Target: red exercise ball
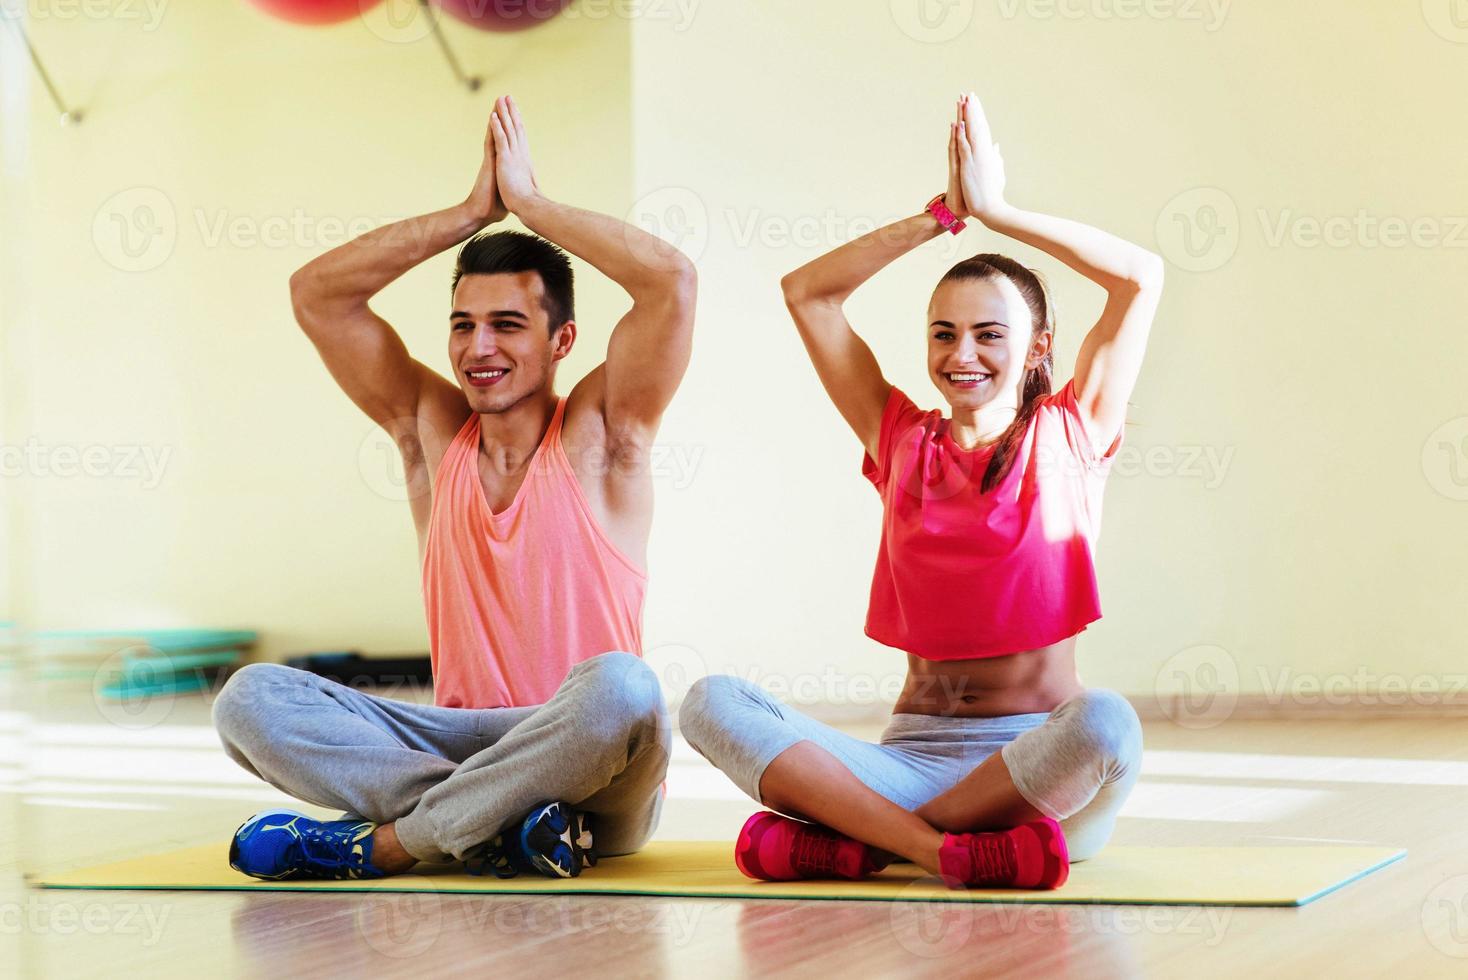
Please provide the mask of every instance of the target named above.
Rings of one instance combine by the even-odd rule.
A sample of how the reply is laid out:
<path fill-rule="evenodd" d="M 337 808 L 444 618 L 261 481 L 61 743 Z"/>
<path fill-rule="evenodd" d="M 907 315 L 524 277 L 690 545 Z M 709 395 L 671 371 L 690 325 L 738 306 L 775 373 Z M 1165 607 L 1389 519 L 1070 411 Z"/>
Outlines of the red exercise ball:
<path fill-rule="evenodd" d="M 293 23 L 308 25 L 322 25 L 342 22 L 358 16 L 379 4 L 383 0 L 250 0 L 253 5 L 271 15 Z"/>
<path fill-rule="evenodd" d="M 438 6 L 453 17 L 482 30 L 501 32 L 513 32 L 537 26 L 551 19 L 568 5 L 572 0 L 433 0 Z"/>

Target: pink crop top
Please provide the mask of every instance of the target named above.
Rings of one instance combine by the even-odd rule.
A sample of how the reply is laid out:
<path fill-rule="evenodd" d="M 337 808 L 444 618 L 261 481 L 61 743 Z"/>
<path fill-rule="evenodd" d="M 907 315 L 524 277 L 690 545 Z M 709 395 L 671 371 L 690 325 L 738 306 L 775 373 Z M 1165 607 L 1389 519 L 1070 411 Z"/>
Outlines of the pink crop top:
<path fill-rule="evenodd" d="M 993 446 L 964 451 L 950 436 L 950 421 L 938 411 L 922 411 L 898 388 L 892 387 L 881 421 L 878 461 L 864 454 L 863 473 L 877 488 L 883 501 L 883 524 L 865 631 L 872 639 L 932 661 L 994 657 L 1043 647 L 1080 632 L 1101 615 L 1093 557 L 1098 538 L 1105 480 L 1122 440 L 1121 432 L 1102 454 L 1089 441 L 1071 382 L 1041 401 L 1020 444 L 1010 472 L 988 493 L 979 492 Z"/>

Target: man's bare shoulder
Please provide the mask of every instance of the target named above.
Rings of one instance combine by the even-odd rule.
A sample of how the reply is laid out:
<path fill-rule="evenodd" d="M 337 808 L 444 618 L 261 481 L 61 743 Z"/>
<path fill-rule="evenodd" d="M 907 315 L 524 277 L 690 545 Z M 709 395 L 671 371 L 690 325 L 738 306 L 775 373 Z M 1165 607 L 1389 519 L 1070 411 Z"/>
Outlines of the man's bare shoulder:
<path fill-rule="evenodd" d="M 568 396 L 563 425 L 562 441 L 568 457 L 583 483 L 595 479 L 625 487 L 646 483 L 651 435 L 641 430 L 620 431 L 615 421 L 607 418 L 605 391 L 605 367 L 603 363 L 577 383 Z"/>
<path fill-rule="evenodd" d="M 409 448 L 400 442 L 406 465 L 421 464 L 431 474 L 435 473 L 450 444 L 462 429 L 473 413 L 462 391 L 444 379 L 441 385 L 426 386 L 415 417 L 412 421 L 413 434 L 417 441 L 417 460 L 409 459 Z"/>

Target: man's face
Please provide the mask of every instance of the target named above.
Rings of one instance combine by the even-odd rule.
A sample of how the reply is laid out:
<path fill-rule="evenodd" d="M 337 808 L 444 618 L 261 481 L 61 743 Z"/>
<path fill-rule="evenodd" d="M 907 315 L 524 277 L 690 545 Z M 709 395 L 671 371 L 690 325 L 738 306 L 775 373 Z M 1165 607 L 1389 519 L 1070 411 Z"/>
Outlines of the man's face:
<path fill-rule="evenodd" d="M 484 414 L 503 412 L 552 383 L 556 363 L 570 351 L 575 335 L 575 323 L 567 320 L 553 335 L 543 303 L 544 285 L 537 271 L 513 273 L 463 275 L 455 287 L 450 318 L 449 354 L 458 382 L 474 412 Z"/>

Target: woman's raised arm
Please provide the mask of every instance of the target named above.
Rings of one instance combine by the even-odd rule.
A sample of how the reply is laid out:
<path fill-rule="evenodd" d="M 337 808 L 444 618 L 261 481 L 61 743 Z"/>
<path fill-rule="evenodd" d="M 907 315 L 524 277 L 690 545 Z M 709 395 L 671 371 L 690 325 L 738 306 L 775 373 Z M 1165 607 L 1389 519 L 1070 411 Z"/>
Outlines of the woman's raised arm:
<path fill-rule="evenodd" d="M 979 102 L 971 93 L 962 103 L 958 145 L 964 206 L 968 212 L 990 229 L 1045 251 L 1106 290 L 1108 298 L 1101 316 L 1083 340 L 1074 370 L 1077 400 L 1099 450 L 1109 445 L 1122 427 L 1128 400 L 1136 382 L 1163 285 L 1163 259 L 1146 249 L 1082 223 L 1014 208 L 1004 200 L 1004 165 Z"/>
<path fill-rule="evenodd" d="M 843 304 L 856 288 L 894 260 L 943 233 L 945 229 L 933 215 L 925 211 L 877 229 L 818 258 L 783 277 L 781 284 L 785 300 L 820 378 L 831 399 L 874 460 L 877 456 L 880 420 L 891 389 L 868 345 L 856 334 L 844 314 Z M 951 129 L 949 143 L 949 187 L 944 201 L 961 218 L 959 173 L 956 129 Z"/>

